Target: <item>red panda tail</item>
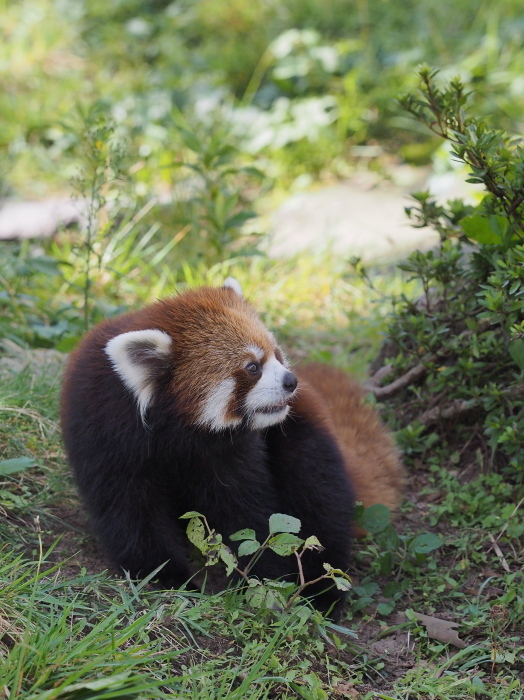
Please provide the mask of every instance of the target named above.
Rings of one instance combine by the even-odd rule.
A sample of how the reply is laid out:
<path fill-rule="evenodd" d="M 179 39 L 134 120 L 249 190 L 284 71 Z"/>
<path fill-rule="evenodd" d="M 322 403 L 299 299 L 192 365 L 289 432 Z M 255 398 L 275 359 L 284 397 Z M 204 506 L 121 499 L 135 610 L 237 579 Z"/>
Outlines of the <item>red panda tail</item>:
<path fill-rule="evenodd" d="M 341 370 L 323 364 L 313 363 L 299 367 L 297 374 L 304 391 L 314 391 L 319 403 L 323 405 L 325 414 L 345 459 L 346 469 L 354 489 L 357 500 L 368 506 L 379 503 L 386 505 L 393 513 L 397 510 L 401 500 L 405 479 L 405 473 L 398 449 L 389 430 L 384 426 L 374 408 L 362 402 L 366 393 L 364 389 Z"/>

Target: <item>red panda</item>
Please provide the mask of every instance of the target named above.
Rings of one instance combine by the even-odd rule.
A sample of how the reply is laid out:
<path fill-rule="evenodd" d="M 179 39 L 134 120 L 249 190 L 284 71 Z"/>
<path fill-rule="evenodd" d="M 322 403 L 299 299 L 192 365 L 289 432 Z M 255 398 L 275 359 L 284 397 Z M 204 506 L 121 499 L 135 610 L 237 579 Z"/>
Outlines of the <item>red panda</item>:
<path fill-rule="evenodd" d="M 90 331 L 70 357 L 64 379 L 61 403 L 61 424 L 66 450 L 79 490 L 101 544 L 112 563 L 135 578 L 145 576 L 161 566 L 158 575 L 161 585 L 175 588 L 190 579 L 183 522 L 178 518 L 188 511 L 202 512 L 214 529 L 226 538 L 242 528 L 254 529 L 260 542 L 267 536 L 269 517 L 274 513 L 286 513 L 302 520 L 301 537 L 316 535 L 325 548 L 321 554 L 307 553 L 302 562 L 306 581 L 323 575 L 323 561 L 343 570 L 348 570 L 354 492 L 368 504 L 382 499 L 392 507 L 399 501 L 402 468 L 391 439 L 370 408 L 359 407 L 360 392 L 340 371 L 317 365 L 303 368 L 296 377 L 276 341 L 244 297 L 237 281 L 229 277 L 221 288 L 202 287 L 103 322 Z M 296 576 L 296 562 L 268 551 L 259 560 L 253 573 L 261 577 L 274 578 Z M 315 603 L 320 610 L 340 609 L 342 593 L 319 584 Z"/>

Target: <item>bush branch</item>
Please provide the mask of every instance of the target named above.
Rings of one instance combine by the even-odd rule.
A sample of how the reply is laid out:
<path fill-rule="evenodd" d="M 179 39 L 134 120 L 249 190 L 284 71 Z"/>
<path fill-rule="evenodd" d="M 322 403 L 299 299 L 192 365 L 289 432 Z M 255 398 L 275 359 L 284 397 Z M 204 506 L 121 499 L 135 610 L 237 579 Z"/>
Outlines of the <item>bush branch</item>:
<path fill-rule="evenodd" d="M 399 393 L 404 389 L 424 376 L 428 370 L 426 364 L 420 363 L 406 372 L 406 373 L 389 384 L 385 386 L 381 387 L 374 385 L 375 377 L 382 371 L 380 370 L 367 382 L 366 386 L 374 395 L 378 399 L 389 398 Z M 434 355 L 429 357 L 425 362 L 431 363 L 438 357 Z"/>
<path fill-rule="evenodd" d="M 420 414 L 416 420 L 423 425 L 427 427 L 441 420 L 448 420 L 457 417 L 482 406 L 483 397 L 479 397 L 471 400 L 457 399 L 442 407 L 438 406 Z M 524 397 L 524 384 L 518 384 L 510 387 L 499 393 L 505 398 L 517 398 Z"/>

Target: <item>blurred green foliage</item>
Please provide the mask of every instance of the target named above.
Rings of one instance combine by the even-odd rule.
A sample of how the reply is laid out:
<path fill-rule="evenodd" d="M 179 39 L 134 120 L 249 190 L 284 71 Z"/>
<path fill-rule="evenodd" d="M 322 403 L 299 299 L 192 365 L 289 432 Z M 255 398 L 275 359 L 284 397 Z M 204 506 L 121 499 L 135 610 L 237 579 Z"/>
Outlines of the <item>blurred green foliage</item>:
<path fill-rule="evenodd" d="M 127 0 L 109 2 L 72 0 L 2 0 L 0 26 L 0 146 L 4 180 L 14 189 L 33 196 L 61 188 L 74 171 L 78 141 L 77 105 L 104 100 L 115 122 L 125 131 L 141 169 L 141 183 L 168 189 L 174 176 L 169 167 L 185 148 L 176 125 L 181 113 L 195 131 L 217 125 L 234 135 L 241 150 L 261 159 L 271 174 L 291 178 L 304 173 L 347 173 L 348 161 L 367 152 L 353 148 L 371 145 L 416 162 L 427 160 L 435 142 L 394 106 L 398 92 L 415 86 L 414 67 L 425 61 L 459 75 L 475 88 L 478 115 L 494 115 L 502 128 L 518 131 L 524 104 L 524 54 L 521 41 L 524 19 L 520 0 L 483 1 L 421 0 L 398 3 L 387 0 L 264 0 L 249 3 L 242 0 L 178 0 L 174 2 Z"/>

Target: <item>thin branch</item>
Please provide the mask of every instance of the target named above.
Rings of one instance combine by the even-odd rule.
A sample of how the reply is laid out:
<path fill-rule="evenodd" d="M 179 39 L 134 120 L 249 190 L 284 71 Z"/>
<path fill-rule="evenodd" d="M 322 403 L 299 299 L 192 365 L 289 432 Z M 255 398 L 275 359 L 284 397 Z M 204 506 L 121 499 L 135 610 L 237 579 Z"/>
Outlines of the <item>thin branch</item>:
<path fill-rule="evenodd" d="M 387 365 L 381 368 L 368 380 L 364 384 L 364 388 L 373 393 L 377 399 L 389 398 L 399 393 L 405 388 L 425 376 L 428 370 L 428 365 L 434 362 L 442 360 L 454 352 L 446 348 L 440 352 L 431 355 L 414 367 L 388 385 L 382 387 L 378 386 L 379 382 L 393 370 L 392 365 Z M 464 340 L 476 333 L 482 333 L 492 327 L 490 321 L 483 319 L 478 323 L 478 327 L 474 330 L 465 330 L 456 337 L 457 340 Z"/>
<path fill-rule="evenodd" d="M 295 555 L 297 559 L 299 574 L 300 585 L 304 585 L 305 583 L 305 579 L 301 560 L 302 554 L 299 554 L 298 551 L 295 551 Z"/>
<path fill-rule="evenodd" d="M 293 595 L 288 601 L 286 607 L 290 608 L 295 600 L 300 596 L 305 588 L 321 581 L 329 579 L 331 577 L 327 574 L 324 574 L 319 577 L 310 581 L 306 582 L 298 587 L 297 591 Z"/>
<path fill-rule="evenodd" d="M 448 420 L 456 417 L 482 406 L 482 397 L 469 400 L 459 399 L 455 400 L 443 407 L 438 406 L 434 408 L 424 412 L 418 416 L 417 421 L 427 427 L 441 420 Z M 499 393 L 505 398 L 518 398 L 524 395 L 524 384 L 517 384 Z"/>
<path fill-rule="evenodd" d="M 378 388 L 381 381 L 393 371 L 393 364 L 389 364 L 382 367 L 362 385 L 367 391 L 374 391 L 374 389 Z"/>
<path fill-rule="evenodd" d="M 421 378 L 427 373 L 428 369 L 427 365 L 421 363 L 412 368 L 403 375 L 388 385 L 381 387 L 373 386 L 374 377 L 372 377 L 366 388 L 370 388 L 371 391 L 377 399 L 389 398 L 399 393 L 408 386 L 414 383 Z M 432 355 L 425 361 L 428 363 L 435 361 L 437 357 L 436 355 Z"/>

